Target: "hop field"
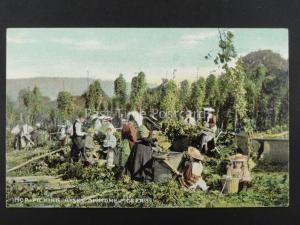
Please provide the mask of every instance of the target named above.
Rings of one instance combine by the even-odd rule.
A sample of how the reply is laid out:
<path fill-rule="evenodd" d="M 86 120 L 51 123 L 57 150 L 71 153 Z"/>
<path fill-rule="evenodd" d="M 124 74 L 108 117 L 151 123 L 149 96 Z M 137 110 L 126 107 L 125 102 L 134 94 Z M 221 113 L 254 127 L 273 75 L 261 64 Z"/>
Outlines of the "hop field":
<path fill-rule="evenodd" d="M 207 207 L 211 208 L 216 207 L 277 207 L 288 206 L 289 181 L 288 170 L 286 166 L 278 165 L 268 165 L 261 162 L 256 165 L 252 171 L 253 181 L 251 187 L 243 190 L 238 194 L 225 195 L 221 194 L 222 184 L 221 176 L 224 169 L 224 157 L 233 149 L 227 148 L 223 149 L 224 155 L 217 158 L 207 158 L 204 164 L 205 169 L 203 173 L 203 178 L 211 188 L 207 194 L 199 189 L 194 191 L 183 189 L 175 179 L 163 184 L 151 183 L 141 183 L 131 180 L 126 176 L 121 180 L 116 180 L 114 169 L 108 169 L 100 165 L 84 166 L 81 162 L 72 164 L 68 160 L 69 148 L 65 148 L 64 153 L 58 153 L 37 161 L 31 163 L 18 170 L 7 172 L 6 203 L 8 207 L 161 207 Z M 9 151 L 6 156 L 7 158 L 7 170 L 33 157 L 46 153 L 50 150 L 44 147 L 33 150 L 26 150 L 17 152 Z M 19 182 L 14 181 L 10 182 L 10 178 L 19 177 Z"/>

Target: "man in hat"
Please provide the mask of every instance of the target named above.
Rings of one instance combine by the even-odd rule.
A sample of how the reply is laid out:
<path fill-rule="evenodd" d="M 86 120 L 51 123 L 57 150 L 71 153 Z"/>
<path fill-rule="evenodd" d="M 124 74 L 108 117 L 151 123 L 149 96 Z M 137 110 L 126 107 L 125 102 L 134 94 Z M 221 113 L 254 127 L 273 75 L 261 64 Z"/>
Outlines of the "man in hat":
<path fill-rule="evenodd" d="M 192 116 L 192 112 L 189 110 L 188 109 L 185 120 L 184 121 L 184 122 L 193 126 L 196 125 L 196 121 L 194 117 Z"/>
<path fill-rule="evenodd" d="M 231 165 L 228 167 L 227 172 L 227 177 L 239 178 L 239 190 L 250 185 L 251 179 L 250 171 L 248 170 L 247 163 L 247 156 L 241 154 L 237 154 L 235 155 L 230 157 Z"/>
<path fill-rule="evenodd" d="M 85 144 L 85 140 L 84 140 L 87 133 L 82 131 L 82 125 L 85 120 L 84 115 L 84 113 L 80 112 L 78 117 L 73 124 L 73 130 L 72 143 L 73 143 L 71 151 L 71 157 L 74 162 L 77 162 L 79 159 L 80 152 L 83 157 L 86 162 L 87 160 L 87 158 L 85 154 L 85 150 L 84 148 Z"/>
<path fill-rule="evenodd" d="M 180 180 L 180 184 L 181 183 L 183 187 L 191 189 L 201 188 L 203 191 L 207 191 L 209 187 L 205 184 L 207 183 L 202 179 L 201 173 L 202 175 L 203 167 L 202 162 L 204 158 L 201 154 L 199 150 L 191 146 L 188 149 L 187 153 L 188 159 L 185 164 L 183 171 L 183 176 Z"/>

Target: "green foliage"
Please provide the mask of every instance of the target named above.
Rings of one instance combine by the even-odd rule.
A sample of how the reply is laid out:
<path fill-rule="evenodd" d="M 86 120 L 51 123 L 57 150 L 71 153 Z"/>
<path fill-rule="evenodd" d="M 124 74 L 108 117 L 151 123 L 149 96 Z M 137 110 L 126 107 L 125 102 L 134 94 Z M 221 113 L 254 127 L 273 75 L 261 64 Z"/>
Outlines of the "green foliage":
<path fill-rule="evenodd" d="M 281 99 L 281 103 L 278 115 L 278 121 L 275 122 L 281 124 L 279 125 L 284 125 L 289 123 L 289 94 L 288 89 L 284 95 L 283 95 Z"/>
<path fill-rule="evenodd" d="M 249 117 L 251 117 L 255 126 L 259 130 L 269 129 L 276 125 L 288 124 L 288 68 L 288 62 L 279 55 L 269 50 L 261 50 L 250 53 L 243 58 L 246 75 L 246 77 L 254 83 L 255 87 L 249 94 L 253 93 L 254 95 L 248 97 L 251 102 L 255 102 L 253 106 L 255 111 L 248 110 Z"/>
<path fill-rule="evenodd" d="M 256 87 L 255 83 L 251 80 L 246 80 L 245 83 L 245 88 L 247 95 L 246 94 L 247 108 L 247 114 L 249 117 L 250 118 L 254 118 L 256 117 L 255 113 L 256 113 L 257 102 L 258 100 L 257 96 L 258 96 L 256 91 Z"/>
<path fill-rule="evenodd" d="M 254 137 L 259 138 L 289 138 L 289 133 L 288 131 L 289 129 L 287 124 L 283 125 L 278 125 L 270 129 L 265 131 L 257 132 L 254 133 Z"/>
<path fill-rule="evenodd" d="M 181 120 L 180 121 L 176 121 L 173 119 L 167 119 L 163 121 L 161 126 L 162 128 L 161 130 L 163 134 L 167 136 L 169 140 L 174 141 L 172 140 L 176 140 L 179 137 L 184 135 L 191 136 L 199 134 L 199 133 L 203 128 L 203 126 L 199 123 L 196 124 L 196 126 L 191 126 L 193 125 L 188 124 Z"/>
<path fill-rule="evenodd" d="M 132 109 L 136 109 L 141 107 L 143 98 L 146 88 L 145 74 L 142 72 L 140 72 L 137 76 L 133 77 L 131 83 L 130 104 L 130 108 Z"/>
<path fill-rule="evenodd" d="M 152 200 L 152 205 L 156 205 L 156 207 L 176 207 L 176 206 L 184 204 L 185 199 L 186 195 L 179 185 L 177 181 L 176 180 L 172 180 L 168 182 L 163 184 L 164 185 L 153 183 L 146 185 L 145 190 L 145 191 Z"/>
<path fill-rule="evenodd" d="M 58 93 L 57 101 L 57 105 L 60 115 L 62 119 L 68 119 L 72 115 L 74 108 L 73 98 L 71 94 L 71 93 L 64 91 Z M 50 112 L 52 113 L 52 117 L 55 116 L 55 111 L 53 110 Z"/>
<path fill-rule="evenodd" d="M 140 107 L 148 112 L 154 109 L 161 111 L 176 111 L 188 109 L 195 111 L 202 110 L 202 106 L 210 106 L 216 109 L 217 117 L 217 125 L 223 129 L 235 129 L 240 124 L 260 131 L 272 128 L 277 125 L 284 125 L 288 123 L 289 119 L 289 102 L 287 61 L 283 59 L 278 55 L 270 51 L 258 51 L 247 55 L 233 64 L 231 60 L 235 58 L 233 42 L 233 35 L 220 30 L 220 50 L 217 56 L 216 62 L 223 65 L 224 71 L 220 76 L 210 74 L 206 80 L 201 78 L 190 85 L 187 80 L 181 82 L 180 87 L 173 81 L 163 80 L 162 84 L 154 88 L 146 88 L 145 78 L 145 74 L 142 72 L 132 79 L 130 98 L 126 99 L 126 83 L 122 74 L 115 80 L 115 95 L 110 99 L 102 90 L 99 81 L 94 81 L 82 97 L 73 96 L 74 102 L 73 107 L 67 107 L 58 101 L 58 111 L 55 107 L 55 102 L 51 102 L 49 98 L 41 95 L 41 92 L 36 86 L 32 91 L 28 89 L 21 90 L 19 94 L 19 106 L 7 99 L 7 121 L 10 126 L 21 120 L 33 123 L 41 117 L 51 117 L 52 122 L 59 117 L 64 118 L 74 119 L 76 112 L 83 111 L 85 107 L 90 111 L 97 111 L 105 109 L 111 109 L 120 108 L 129 110 L 136 109 Z M 67 100 L 66 102 L 70 102 L 70 95 Z"/>
<path fill-rule="evenodd" d="M 258 203 L 264 206 L 276 206 L 280 207 L 280 206 L 284 207 L 288 206 L 289 199 L 288 198 L 289 189 L 288 186 L 289 181 L 288 180 L 288 176 L 284 173 L 279 173 L 275 176 L 274 173 L 258 173 L 254 178 L 252 188 L 242 191 L 238 197 L 242 200 L 247 202 L 253 201 L 254 203 Z"/>
<path fill-rule="evenodd" d="M 178 87 L 174 80 L 170 80 L 166 83 L 165 83 L 161 89 L 161 95 L 160 100 L 161 98 L 160 105 L 160 109 L 166 113 L 168 114 L 168 116 L 172 117 L 176 116 L 176 110 L 178 109 L 179 103 L 179 92 Z"/>
<path fill-rule="evenodd" d="M 35 122 L 39 113 L 41 113 L 42 107 L 42 96 L 40 91 L 38 87 L 35 86 L 33 89 L 32 93 L 31 110 L 31 121 Z"/>
<path fill-rule="evenodd" d="M 126 82 L 122 74 L 120 74 L 118 78 L 114 81 L 114 90 L 117 102 L 118 103 L 114 105 L 118 105 L 119 108 L 123 108 L 125 105 L 127 97 Z"/>
<path fill-rule="evenodd" d="M 18 120 L 17 119 L 17 118 L 14 112 L 15 112 L 16 109 L 15 108 L 14 104 L 8 96 L 6 96 L 6 123 L 8 127 L 9 125 L 9 127 L 13 125 L 14 121 Z"/>
<path fill-rule="evenodd" d="M 23 103 L 25 107 L 30 107 L 32 105 L 33 99 L 33 93 L 29 90 L 25 90 L 21 92 L 20 90 L 20 92 L 21 96 L 20 96 Z"/>
<path fill-rule="evenodd" d="M 206 105 L 214 108 L 217 109 L 218 100 L 220 97 L 220 92 L 218 86 L 218 81 L 215 75 L 211 74 L 210 74 L 206 80 L 205 89 L 205 103 Z"/>
<path fill-rule="evenodd" d="M 8 203 L 13 203 L 13 199 L 17 196 L 20 198 L 26 198 L 30 199 L 42 195 L 46 194 L 46 191 L 44 187 L 42 186 L 25 186 L 21 184 L 13 184 L 11 185 L 7 185 L 7 193 L 6 198 L 8 199 Z"/>
<path fill-rule="evenodd" d="M 231 98 L 233 102 L 233 107 L 228 109 L 228 110 L 232 110 L 236 113 L 234 113 L 234 118 L 232 119 L 233 123 L 233 127 L 236 128 L 237 123 L 237 119 L 240 119 L 240 123 L 241 121 L 244 125 L 248 125 L 250 124 L 246 124 L 247 118 L 246 110 L 247 103 L 246 99 L 245 80 L 245 74 L 243 68 L 242 62 L 239 60 L 236 65 L 236 67 L 232 69 L 228 69 L 225 75 L 224 74 L 225 81 L 227 84 L 228 94 L 227 98 Z"/>
<path fill-rule="evenodd" d="M 270 50 L 259 50 L 250 53 L 243 57 L 243 60 L 246 66 L 245 67 L 246 73 L 250 75 L 251 74 L 255 73 L 258 67 L 263 66 L 266 68 L 268 73 L 272 73 L 277 70 L 281 70 L 286 71 L 288 68 L 288 62 L 280 56 L 281 55 Z"/>
<path fill-rule="evenodd" d="M 231 60 L 237 56 L 233 43 L 233 38 L 234 36 L 232 32 L 230 31 L 223 31 L 219 30 L 219 47 L 221 51 L 221 52 L 218 53 L 214 60 L 215 64 L 220 64 L 224 65 L 221 67 L 226 70 L 229 68 L 228 64 Z"/>
<path fill-rule="evenodd" d="M 86 108 L 90 111 L 97 111 L 105 109 L 107 109 L 109 105 L 108 101 L 109 101 L 107 96 L 103 90 L 102 89 L 99 81 L 97 80 L 96 80 L 91 84 L 90 84 L 88 89 L 83 95 L 83 96 L 85 99 Z"/>
<path fill-rule="evenodd" d="M 59 156 L 54 156 L 46 160 L 42 160 L 14 173 L 10 174 L 10 176 L 16 175 L 20 176 L 29 175 L 61 175 L 64 180 L 74 180 L 77 188 L 56 193 L 49 191 L 44 185 L 35 183 L 31 185 L 15 184 L 8 184 L 6 189 L 7 203 L 8 207 L 35 207 L 44 206 L 45 203 L 32 202 L 30 203 L 17 203 L 13 201 L 16 197 L 33 198 L 50 198 L 57 195 L 62 200 L 70 198 L 81 199 L 96 195 L 96 198 L 121 200 L 126 198 L 130 201 L 112 202 L 101 202 L 93 201 L 49 203 L 49 206 L 58 207 L 168 207 L 246 207 L 287 206 L 289 188 L 288 168 L 281 165 L 272 165 L 261 163 L 253 170 L 252 174 L 253 178 L 251 187 L 243 190 L 238 194 L 224 195 L 219 194 L 223 186 L 221 175 L 225 173 L 228 162 L 226 160 L 227 156 L 237 153 L 231 148 L 221 148 L 221 154 L 214 158 L 210 157 L 205 157 L 204 164 L 203 178 L 210 187 L 210 191 L 206 193 L 199 189 L 193 191 L 182 188 L 176 179 L 171 180 L 163 184 L 152 183 L 141 183 L 131 180 L 127 175 L 118 181 L 115 178 L 115 170 L 97 166 L 98 165 L 85 166 L 81 163 L 71 163 L 67 161 L 55 164 L 55 162 Z M 43 154 L 44 149 L 40 148 L 38 153 L 28 152 L 8 153 L 8 160 L 26 160 L 32 157 L 32 154 Z M 47 167 L 51 164 L 56 165 L 53 167 Z M 68 150 L 65 154 L 69 154 Z M 22 161 L 18 161 L 18 165 Z"/>
<path fill-rule="evenodd" d="M 227 80 L 225 74 L 221 74 L 218 78 L 218 87 L 221 93 L 218 99 L 218 103 L 216 108 L 218 121 L 217 119 L 217 125 L 223 129 L 229 129 L 229 125 L 232 124 L 232 118 L 234 117 L 234 113 L 232 109 L 234 104 L 234 100 L 232 94 L 227 87 Z"/>
<path fill-rule="evenodd" d="M 263 94 L 267 95 L 268 96 L 267 111 L 268 112 L 267 117 L 265 123 L 265 128 L 270 128 L 276 125 L 281 123 L 279 113 L 283 113 L 283 117 L 288 118 L 288 76 L 287 71 L 278 70 L 268 75 L 265 80 L 263 84 L 262 90 Z"/>
<path fill-rule="evenodd" d="M 12 149 L 14 141 L 14 136 L 10 131 L 6 130 L 6 135 L 5 139 L 6 137 L 5 141 L 6 140 L 5 142 L 6 146 L 5 146 L 6 148 L 7 153 L 8 151 L 12 151 Z"/>
<path fill-rule="evenodd" d="M 234 107 L 238 116 L 242 122 L 246 122 L 245 120 L 247 116 L 246 111 L 246 107 L 247 103 L 246 99 L 245 80 L 245 74 L 242 61 L 240 60 L 239 59 L 232 73 L 228 73 L 228 75 L 232 75 L 228 77 L 229 81 L 232 86 L 231 90 L 233 94 L 235 100 L 235 104 Z"/>
<path fill-rule="evenodd" d="M 223 114 L 225 110 L 226 118 L 231 117 L 229 111 L 234 111 L 234 117 L 231 121 L 233 129 L 236 129 L 238 120 L 249 129 L 251 128 L 250 123 L 247 117 L 247 105 L 245 85 L 245 72 L 242 60 L 238 58 L 238 60 L 233 68 L 228 65 L 237 55 L 233 43 L 233 38 L 234 36 L 232 32 L 228 31 L 227 32 L 219 30 L 219 38 L 220 36 L 219 45 L 220 51 L 214 60 L 215 64 L 221 64 L 223 69 L 224 69 L 225 73 L 221 79 L 221 86 L 226 90 L 223 95 L 223 97 L 220 102 L 227 105 L 229 103 L 232 107 L 221 106 L 222 112 Z M 225 130 L 227 127 L 228 119 L 223 123 Z M 233 104 L 230 104 L 229 101 L 232 101 Z"/>
<path fill-rule="evenodd" d="M 147 88 L 147 90 L 145 92 L 143 99 L 143 108 L 148 111 L 151 111 L 153 109 L 159 109 L 160 101 L 161 94 L 160 96 L 160 94 L 161 86 L 159 86 L 155 88 Z"/>
<path fill-rule="evenodd" d="M 87 201 L 80 203 L 51 203 L 52 206 L 63 207 L 152 207 L 156 208 L 175 207 L 206 207 L 210 208 L 217 207 L 287 207 L 289 202 L 288 195 L 288 184 L 289 180 L 287 174 L 282 172 L 274 172 L 270 173 L 255 173 L 251 187 L 243 190 L 239 194 L 221 195 L 219 190 L 212 190 L 206 193 L 199 189 L 194 191 L 182 189 L 175 180 L 162 184 L 164 185 L 154 183 L 144 184 L 124 179 L 116 183 L 105 180 L 100 180 L 81 183 L 78 184 L 76 190 L 63 192 L 60 196 L 62 200 L 68 198 L 78 198 L 90 196 L 96 193 L 98 198 L 107 199 L 128 199 L 128 202 L 99 202 Z M 48 197 L 52 195 L 42 186 L 35 185 L 30 187 L 17 184 L 12 185 L 8 185 L 6 189 L 7 193 L 7 200 L 8 207 L 38 207 L 40 203 L 36 202 L 26 204 L 13 202 L 13 199 L 17 196 L 30 199 L 33 197 Z M 214 182 L 219 189 L 219 178 L 217 174 L 209 179 L 208 183 L 214 187 Z M 149 201 L 135 201 L 140 199 Z"/>
<path fill-rule="evenodd" d="M 44 112 L 48 113 L 47 110 L 49 106 L 50 102 L 48 98 L 43 97 L 40 90 L 37 86 L 35 86 L 32 91 L 28 89 L 24 89 L 19 92 L 19 102 L 21 103 L 20 107 L 25 107 L 25 110 L 23 116 L 25 116 L 25 120 L 27 120 L 27 123 L 31 123 L 32 124 L 36 122 L 39 116 L 40 115 Z"/>
<path fill-rule="evenodd" d="M 190 107 L 189 106 L 189 100 L 191 96 L 191 88 L 189 83 L 188 80 L 185 80 L 180 83 L 179 100 L 182 109 Z"/>
<path fill-rule="evenodd" d="M 199 78 L 198 80 L 193 83 L 192 82 L 191 88 L 191 92 L 192 94 L 190 100 L 190 106 L 192 111 L 196 112 L 200 110 L 202 110 L 203 102 L 204 104 L 205 90 L 205 79 L 203 78 Z"/>
<path fill-rule="evenodd" d="M 104 167 L 100 167 L 97 165 L 92 165 L 87 167 L 82 164 L 81 162 L 76 162 L 78 163 L 66 163 L 61 166 L 58 172 L 59 174 L 63 174 L 63 179 L 76 179 L 81 180 L 81 182 L 97 180 L 110 181 L 114 180 L 114 174 L 113 170 L 109 169 L 107 169 Z"/>

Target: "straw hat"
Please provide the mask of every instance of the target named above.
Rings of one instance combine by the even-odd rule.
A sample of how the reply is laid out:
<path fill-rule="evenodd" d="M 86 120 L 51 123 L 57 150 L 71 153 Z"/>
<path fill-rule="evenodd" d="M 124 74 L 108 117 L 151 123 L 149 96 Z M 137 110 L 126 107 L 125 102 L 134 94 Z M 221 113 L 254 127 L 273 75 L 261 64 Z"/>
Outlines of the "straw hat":
<path fill-rule="evenodd" d="M 193 158 L 203 161 L 204 157 L 200 152 L 199 150 L 191 146 L 189 146 L 188 149 L 187 154 Z"/>
<path fill-rule="evenodd" d="M 246 161 L 248 157 L 244 155 L 241 154 L 237 154 L 229 157 L 231 161 L 240 162 L 245 162 Z"/>

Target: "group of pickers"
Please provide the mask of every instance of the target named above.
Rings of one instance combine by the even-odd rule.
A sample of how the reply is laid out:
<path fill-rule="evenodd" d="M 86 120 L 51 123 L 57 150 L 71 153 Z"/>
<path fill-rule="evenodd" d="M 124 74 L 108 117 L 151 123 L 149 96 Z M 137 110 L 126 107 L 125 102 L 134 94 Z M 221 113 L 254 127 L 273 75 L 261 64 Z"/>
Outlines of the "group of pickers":
<path fill-rule="evenodd" d="M 128 174 L 133 179 L 143 181 L 151 181 L 148 175 L 152 169 L 148 162 L 155 156 L 154 152 L 163 155 L 168 153 L 160 151 L 160 147 L 157 142 L 156 133 L 159 129 L 158 120 L 152 115 L 144 116 L 138 111 L 130 111 L 125 118 L 119 112 L 115 118 L 111 119 L 99 116 L 96 114 L 91 115 L 89 124 L 93 128 L 92 133 L 94 139 L 98 139 L 101 132 L 106 137 L 100 141 L 102 148 L 100 152 L 100 158 L 105 159 L 107 168 L 116 167 L 118 172 L 118 178 Z M 210 189 L 202 178 L 204 155 L 208 150 L 207 143 L 214 138 L 217 130 L 216 121 L 216 116 L 212 111 L 207 117 L 205 123 L 206 129 L 201 132 L 199 149 L 190 145 L 185 152 L 185 159 L 180 169 L 173 174 L 177 176 L 180 183 L 184 188 L 193 189 L 200 188 L 204 191 Z M 229 158 L 231 163 L 228 167 L 225 177 L 229 188 L 232 180 L 237 180 L 240 187 L 239 190 L 243 187 L 248 186 L 251 180 L 250 173 L 247 166 L 247 156 L 237 154 Z M 82 155 L 84 161 L 88 161 L 86 154 L 86 137 L 88 134 L 82 131 L 82 125 L 85 120 L 83 113 L 73 124 L 73 129 L 71 155 L 72 161 L 78 161 L 79 155 Z M 188 124 L 192 126 L 196 125 L 195 119 L 192 115 L 191 111 L 187 111 L 184 121 Z M 121 139 L 117 149 L 117 139 L 114 134 L 116 132 L 121 132 Z"/>
<path fill-rule="evenodd" d="M 165 159 L 167 154 L 158 143 L 156 135 L 160 128 L 157 118 L 152 114 L 145 117 L 137 110 L 128 112 L 126 116 L 118 110 L 114 118 L 100 115 L 96 112 L 86 118 L 84 113 L 79 113 L 78 117 L 73 124 L 67 121 L 65 125 L 61 127 L 57 136 L 61 146 L 65 145 L 68 138 L 70 137 L 72 141 L 70 157 L 72 162 L 78 162 L 81 156 L 84 164 L 89 165 L 93 163 L 88 156 L 89 150 L 95 147 L 93 143 L 98 142 L 101 146 L 97 151 L 97 159 L 104 161 L 107 167 L 116 169 L 117 178 L 119 179 L 128 174 L 132 179 L 142 181 L 149 181 L 153 180 L 151 175 L 152 165 L 150 162 L 154 157 Z M 204 191 L 208 191 L 209 187 L 202 177 L 204 157 L 208 150 L 207 143 L 214 138 L 217 130 L 216 119 L 216 115 L 211 111 L 206 116 L 204 120 L 205 130 L 201 131 L 199 147 L 191 146 L 184 150 L 184 156 L 180 168 L 171 168 L 181 184 L 184 188 L 191 189 L 201 188 Z M 232 180 L 238 181 L 239 190 L 250 183 L 251 179 L 250 173 L 247 167 L 247 156 L 239 154 L 230 157 L 231 164 L 227 167 L 227 173 L 224 177 L 229 188 Z M 187 111 L 184 121 L 191 126 L 197 125 L 191 111 Z M 19 131 L 19 137 L 21 132 L 30 140 L 28 136 L 29 130 L 26 134 L 25 128 Z M 115 137 L 116 132 L 120 132 L 120 140 Z"/>

